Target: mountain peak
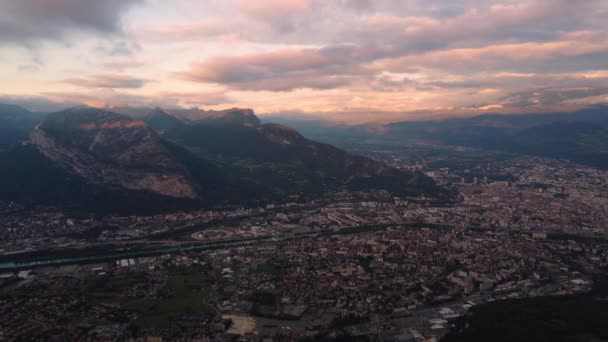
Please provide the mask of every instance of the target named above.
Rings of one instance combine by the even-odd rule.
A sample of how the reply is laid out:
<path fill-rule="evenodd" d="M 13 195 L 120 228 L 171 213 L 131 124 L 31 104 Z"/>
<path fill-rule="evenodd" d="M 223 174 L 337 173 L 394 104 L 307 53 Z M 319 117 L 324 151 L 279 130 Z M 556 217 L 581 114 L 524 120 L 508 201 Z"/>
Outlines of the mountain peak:
<path fill-rule="evenodd" d="M 119 114 L 102 109 L 87 107 L 75 107 L 69 109 L 49 114 L 36 128 L 34 133 L 42 131 L 55 138 L 74 145 L 89 145 L 97 138 L 101 131 L 108 130 L 126 130 L 140 128 L 143 133 L 147 128 L 144 122 L 134 120 L 125 115 Z"/>
<path fill-rule="evenodd" d="M 17 105 L 10 104 L 0 103 L 0 117 L 7 117 L 16 118 L 20 116 L 22 117 L 29 116 L 32 114 L 32 113 L 25 109 Z"/>
<path fill-rule="evenodd" d="M 249 126 L 257 126 L 261 122 L 252 109 L 246 108 L 235 108 L 237 107 L 223 110 L 209 110 L 207 111 L 196 108 L 185 110 L 180 110 L 178 114 L 192 121 L 196 121 L 204 123 L 212 123 L 225 124 Z"/>
<path fill-rule="evenodd" d="M 35 127 L 38 122 L 39 118 L 32 113 L 23 108 L 16 105 L 0 103 L 0 150 L 14 146 L 20 142 L 27 139 L 30 131 Z"/>
<path fill-rule="evenodd" d="M 217 111 L 207 111 L 211 115 L 205 120 L 226 124 L 237 124 L 247 126 L 256 126 L 260 124 L 259 118 L 255 115 L 253 110 L 248 108 L 238 108 L 234 108 Z"/>
<path fill-rule="evenodd" d="M 145 116 L 145 121 L 149 126 L 162 135 L 169 131 L 180 128 L 185 124 L 181 118 L 171 112 L 165 110 L 159 107 L 156 107 L 150 112 Z"/>
<path fill-rule="evenodd" d="M 154 116 L 158 115 L 174 117 L 174 118 L 178 118 L 178 116 L 172 112 L 168 110 L 164 109 L 160 107 L 155 107 L 147 114 L 148 118 L 150 116 Z"/>
<path fill-rule="evenodd" d="M 78 130 L 82 124 L 96 124 L 101 125 L 108 122 L 133 122 L 134 120 L 125 115 L 120 114 L 103 109 L 91 107 L 81 106 L 67 109 L 57 112 L 49 114 L 43 121 L 39 127 L 43 129 L 56 130 Z"/>

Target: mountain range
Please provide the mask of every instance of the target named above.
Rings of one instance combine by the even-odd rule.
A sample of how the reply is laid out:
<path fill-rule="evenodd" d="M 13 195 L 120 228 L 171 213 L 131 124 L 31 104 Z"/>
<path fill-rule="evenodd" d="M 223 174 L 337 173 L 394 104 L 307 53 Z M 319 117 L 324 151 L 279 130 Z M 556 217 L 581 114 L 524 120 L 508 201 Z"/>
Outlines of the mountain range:
<path fill-rule="evenodd" d="M 387 144 L 396 145 L 429 144 L 473 147 L 481 149 L 566 159 L 581 164 L 604 168 L 608 167 L 608 106 L 598 105 L 573 112 L 557 113 L 512 114 L 489 114 L 472 117 L 425 121 L 414 121 L 398 122 L 382 125 L 373 124 L 351 126 L 316 120 L 297 120 L 279 117 L 270 117 L 265 119 L 286 124 L 299 129 L 306 137 L 342 146 L 353 144 Z"/>
<path fill-rule="evenodd" d="M 262 124 L 252 110 L 235 108 L 223 111 L 185 110 L 179 113 L 156 108 L 123 114 L 116 113 L 117 109 L 78 107 L 49 114 L 42 119 L 18 107 L 7 106 L 8 110 L 0 113 L 3 129 L 12 133 L 3 143 L 4 151 L 0 153 L 0 199 L 26 203 L 59 205 L 79 209 L 114 212 L 155 211 L 223 204 L 250 204 L 281 199 L 291 196 L 307 196 L 334 189 L 384 189 L 403 196 L 421 195 L 445 197 L 449 194 L 423 174 L 401 171 L 367 158 L 351 155 L 333 146 L 315 142 L 304 137 L 295 130 L 279 124 Z"/>

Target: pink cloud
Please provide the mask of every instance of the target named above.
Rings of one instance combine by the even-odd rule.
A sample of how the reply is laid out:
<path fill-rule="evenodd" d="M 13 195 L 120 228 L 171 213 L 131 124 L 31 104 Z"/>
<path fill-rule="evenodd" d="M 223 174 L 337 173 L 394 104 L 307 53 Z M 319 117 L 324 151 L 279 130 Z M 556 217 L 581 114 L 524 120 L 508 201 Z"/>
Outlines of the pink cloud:
<path fill-rule="evenodd" d="M 561 66 L 564 72 L 572 68 L 578 68 L 582 66 L 580 59 L 578 65 L 574 59 L 589 56 L 599 56 L 598 64 L 603 59 L 601 55 L 608 55 L 608 34 L 584 31 L 565 34 L 556 40 L 545 42 L 528 42 L 495 44 L 473 48 L 456 48 L 404 56 L 405 57 L 387 59 L 378 65 L 376 68 L 397 71 L 414 66 L 431 69 L 436 69 L 454 72 L 519 70 L 532 69 L 542 70 L 543 65 L 547 66 L 547 62 L 562 62 L 568 65 Z M 591 70 L 597 67 L 592 65 Z"/>
<path fill-rule="evenodd" d="M 268 0 L 258 0 L 254 1 L 246 0 L 239 0 L 238 4 L 238 8 L 247 13 L 265 18 L 274 17 L 272 18 L 288 16 L 310 8 L 312 5 L 312 0 L 284 0 L 280 1 Z"/>
<path fill-rule="evenodd" d="M 341 53 L 329 53 L 323 50 L 308 49 L 304 50 L 284 49 L 268 53 L 226 57 L 216 57 L 193 65 L 191 69 L 177 74 L 182 78 L 192 81 L 224 84 L 237 89 L 285 91 L 300 88 L 330 89 L 350 83 L 357 73 L 363 72 L 359 68 L 351 66 Z"/>

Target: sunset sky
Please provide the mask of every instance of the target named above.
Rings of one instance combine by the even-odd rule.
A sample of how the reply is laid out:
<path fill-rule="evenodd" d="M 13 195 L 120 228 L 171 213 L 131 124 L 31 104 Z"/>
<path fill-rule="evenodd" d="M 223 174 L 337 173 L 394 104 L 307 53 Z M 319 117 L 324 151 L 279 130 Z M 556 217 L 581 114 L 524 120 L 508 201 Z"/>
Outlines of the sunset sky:
<path fill-rule="evenodd" d="M 493 1 L 489 0 L 205 0 L 0 0 L 0 102 L 18 103 L 32 110 L 54 110 L 81 103 L 98 106 L 176 106 L 210 108 L 251 107 L 259 114 L 280 114 L 298 117 L 318 117 L 349 123 L 380 122 L 496 112 L 513 113 L 570 109 L 591 104 L 608 102 L 608 0 Z"/>

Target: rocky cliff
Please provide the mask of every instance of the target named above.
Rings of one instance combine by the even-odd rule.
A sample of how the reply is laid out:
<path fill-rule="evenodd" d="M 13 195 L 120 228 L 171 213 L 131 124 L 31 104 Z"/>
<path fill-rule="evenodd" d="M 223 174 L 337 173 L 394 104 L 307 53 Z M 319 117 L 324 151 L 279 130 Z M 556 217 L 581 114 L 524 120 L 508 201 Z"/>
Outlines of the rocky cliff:
<path fill-rule="evenodd" d="M 103 185 L 116 186 L 132 190 L 142 190 L 166 196 L 182 198 L 194 198 L 198 196 L 197 189 L 186 170 L 168 151 L 156 133 L 143 122 L 133 120 L 125 116 L 100 109 L 82 107 L 70 109 L 51 114 L 35 128 L 31 135 L 31 140 L 42 154 L 63 168 L 83 178 L 89 183 Z"/>

